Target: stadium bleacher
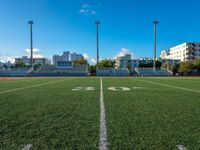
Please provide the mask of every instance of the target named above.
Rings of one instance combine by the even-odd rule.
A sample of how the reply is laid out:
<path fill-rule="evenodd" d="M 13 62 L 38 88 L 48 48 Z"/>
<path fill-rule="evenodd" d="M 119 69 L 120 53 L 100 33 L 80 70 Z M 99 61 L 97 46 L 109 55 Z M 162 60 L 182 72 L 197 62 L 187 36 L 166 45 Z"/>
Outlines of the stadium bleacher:
<path fill-rule="evenodd" d="M 5 70 L 0 70 L 0 76 L 28 76 L 32 71 L 32 69 L 28 68 L 15 68 L 11 69 Z"/>
<path fill-rule="evenodd" d="M 0 76 L 87 76 L 89 75 L 88 66 L 83 65 L 81 66 L 74 66 L 71 68 L 56 68 L 55 66 L 51 65 L 45 65 L 47 66 L 42 66 L 34 70 L 30 68 L 15 68 L 7 70 L 0 70 Z M 99 76 L 128 76 L 132 75 L 143 76 L 172 76 L 173 74 L 172 72 L 166 69 L 160 69 L 154 70 L 151 68 L 136 68 L 135 67 L 134 72 L 131 72 L 127 69 L 122 69 L 106 68 L 102 68 L 104 69 L 99 69 L 96 71 L 96 75 Z"/>
<path fill-rule="evenodd" d="M 171 76 L 174 74 L 172 72 L 166 69 L 157 69 L 155 70 L 151 68 L 135 68 L 135 72 L 136 72 L 138 76 Z"/>
<path fill-rule="evenodd" d="M 31 68 L 15 68 L 4 70 L 1 69 L 0 72 L 0 76 L 33 76 L 87 76 L 88 74 L 88 67 L 83 65 L 84 66 L 74 66 L 71 68 L 65 68 L 67 69 L 59 68 L 54 67 L 56 66 L 50 65 L 45 65 L 47 66 L 42 66 L 35 70 Z"/>
<path fill-rule="evenodd" d="M 74 66 L 71 68 L 56 68 L 55 66 L 51 65 L 45 65 L 47 66 L 42 66 L 36 70 L 34 71 L 33 76 L 87 76 L 88 74 L 88 67 L 84 65 L 80 66 Z"/>
<path fill-rule="evenodd" d="M 130 71 L 127 69 L 98 69 L 96 72 L 97 76 L 130 76 Z"/>

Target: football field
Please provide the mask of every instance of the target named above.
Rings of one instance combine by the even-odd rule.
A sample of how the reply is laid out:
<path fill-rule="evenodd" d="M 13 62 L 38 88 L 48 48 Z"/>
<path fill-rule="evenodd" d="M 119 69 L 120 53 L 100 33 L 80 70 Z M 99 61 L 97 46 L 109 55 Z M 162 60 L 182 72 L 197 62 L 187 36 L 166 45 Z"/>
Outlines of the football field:
<path fill-rule="evenodd" d="M 69 149 L 133 149 L 138 150 L 142 149 L 147 150 L 171 150 L 186 148 L 189 150 L 196 150 L 200 149 L 200 78 L 168 78 L 164 77 L 150 78 L 116 77 L 88 77 L 44 78 L 22 78 L 14 80 L 0 80 L 0 149 L 5 150 L 11 149 L 14 150 L 22 149 L 29 146 L 33 149 L 56 149 L 60 150 Z"/>

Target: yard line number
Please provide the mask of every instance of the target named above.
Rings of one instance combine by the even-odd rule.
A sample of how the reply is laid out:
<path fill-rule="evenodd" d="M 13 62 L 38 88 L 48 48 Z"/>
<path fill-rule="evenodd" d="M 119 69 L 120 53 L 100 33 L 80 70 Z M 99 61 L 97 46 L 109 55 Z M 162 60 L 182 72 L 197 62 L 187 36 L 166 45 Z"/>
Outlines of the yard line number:
<path fill-rule="evenodd" d="M 112 86 L 114 87 L 108 87 L 107 89 L 111 91 L 115 91 L 118 92 L 123 91 L 121 92 L 125 91 L 124 92 L 132 90 L 130 89 L 132 88 L 125 87 L 116 87 Z M 95 87 L 77 87 L 73 89 L 71 90 L 73 91 L 95 91 Z M 140 89 L 143 87 L 133 87 L 132 89 L 134 90 L 136 89 Z"/>
<path fill-rule="evenodd" d="M 73 91 L 94 91 L 96 89 L 93 87 L 77 87 L 74 89 L 71 90 Z"/>
<path fill-rule="evenodd" d="M 108 90 L 115 91 L 130 91 L 131 89 L 127 87 L 109 87 Z"/>

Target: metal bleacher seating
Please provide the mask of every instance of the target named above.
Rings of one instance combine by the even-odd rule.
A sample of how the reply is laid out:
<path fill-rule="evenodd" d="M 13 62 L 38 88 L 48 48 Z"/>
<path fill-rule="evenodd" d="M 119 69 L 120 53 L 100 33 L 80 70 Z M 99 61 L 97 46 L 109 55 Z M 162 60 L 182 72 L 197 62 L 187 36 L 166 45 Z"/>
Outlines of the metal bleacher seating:
<path fill-rule="evenodd" d="M 0 76 L 26 76 L 30 73 L 31 69 L 29 68 L 13 68 L 15 69 L 1 70 L 0 71 Z"/>
<path fill-rule="evenodd" d="M 130 71 L 127 69 L 114 69 L 110 68 L 112 69 L 108 69 L 104 68 L 106 69 L 98 69 L 96 73 L 98 77 L 99 76 L 130 76 Z"/>
<path fill-rule="evenodd" d="M 172 76 L 173 75 L 172 72 L 166 69 L 157 69 L 155 70 L 151 68 L 135 68 L 135 72 L 137 72 L 137 75 L 140 76 Z"/>
<path fill-rule="evenodd" d="M 34 71 L 33 75 L 36 76 L 63 76 L 61 75 L 66 76 L 87 76 L 88 74 L 88 67 L 84 65 L 80 66 L 74 66 L 70 68 L 56 68 L 56 67 L 52 65 L 48 65 L 46 66 L 42 66 L 36 70 Z"/>

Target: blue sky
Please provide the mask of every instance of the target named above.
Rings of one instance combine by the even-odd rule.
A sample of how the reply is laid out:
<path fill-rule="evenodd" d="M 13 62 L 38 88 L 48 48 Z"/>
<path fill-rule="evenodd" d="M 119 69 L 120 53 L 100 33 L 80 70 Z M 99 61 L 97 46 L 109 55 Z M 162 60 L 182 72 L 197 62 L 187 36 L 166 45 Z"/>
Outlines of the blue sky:
<path fill-rule="evenodd" d="M 98 19 L 101 21 L 100 32 L 100 54 L 102 58 L 112 58 L 120 53 L 121 49 L 127 49 L 131 51 L 135 58 L 146 57 L 153 57 L 153 20 L 157 19 L 161 22 L 158 26 L 158 50 L 157 55 L 160 55 L 160 51 L 163 49 L 168 49 L 173 46 L 185 42 L 200 42 L 200 20 L 199 22 L 200 14 L 199 8 L 200 4 L 200 0 L 114 0 L 32 0 L 0 0 L 0 61 L 8 60 L 12 57 L 26 55 L 25 51 L 29 46 L 29 28 L 27 22 L 30 19 L 34 20 L 34 24 L 33 28 L 34 34 L 34 48 L 39 49 L 37 54 L 50 58 L 55 54 L 62 54 L 62 52 L 67 50 L 83 54 L 87 53 L 90 57 L 91 60 L 96 58 L 95 31 L 94 21 Z"/>

